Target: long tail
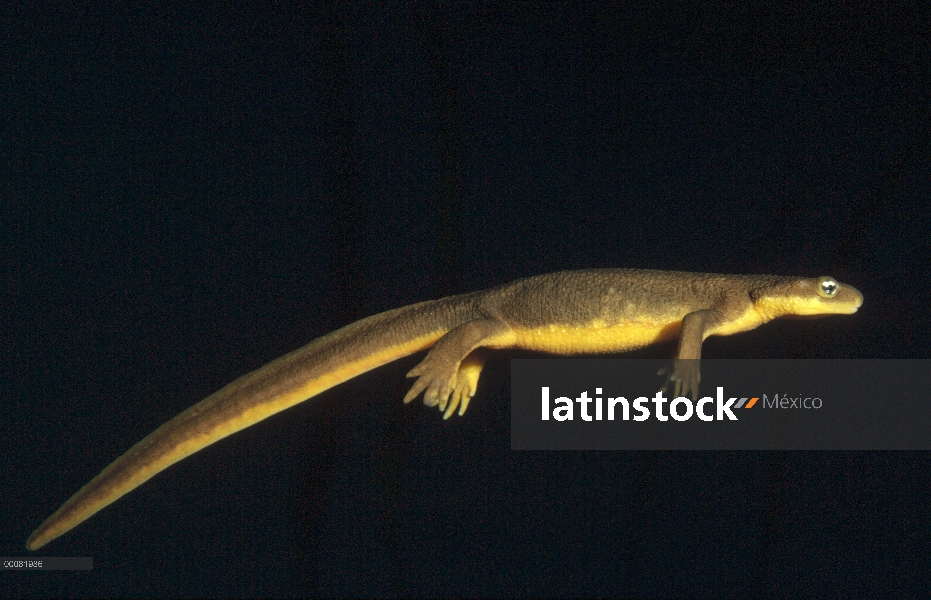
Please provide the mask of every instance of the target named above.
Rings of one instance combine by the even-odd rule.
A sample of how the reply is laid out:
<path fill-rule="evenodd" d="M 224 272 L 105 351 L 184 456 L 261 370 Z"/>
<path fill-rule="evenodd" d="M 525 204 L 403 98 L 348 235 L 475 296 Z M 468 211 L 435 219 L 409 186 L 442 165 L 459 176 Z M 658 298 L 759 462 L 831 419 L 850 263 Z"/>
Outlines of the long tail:
<path fill-rule="evenodd" d="M 154 431 L 118 458 L 76 493 L 34 531 L 27 541 L 27 549 L 35 550 L 68 531 L 171 465 L 215 442 L 371 369 L 430 347 L 447 332 L 472 318 L 473 305 L 469 294 L 411 305 L 363 319 L 324 336 L 238 379 L 184 411 Z"/>

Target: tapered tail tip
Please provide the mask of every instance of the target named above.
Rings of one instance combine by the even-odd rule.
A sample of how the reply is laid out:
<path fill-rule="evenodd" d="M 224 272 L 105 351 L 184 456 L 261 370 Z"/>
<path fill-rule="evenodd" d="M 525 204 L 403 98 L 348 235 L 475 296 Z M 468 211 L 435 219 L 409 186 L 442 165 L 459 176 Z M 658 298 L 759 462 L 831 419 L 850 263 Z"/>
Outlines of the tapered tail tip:
<path fill-rule="evenodd" d="M 42 547 L 52 539 L 45 536 L 42 531 L 43 528 L 41 526 L 34 531 L 26 541 L 26 548 L 30 551 L 34 551 Z"/>

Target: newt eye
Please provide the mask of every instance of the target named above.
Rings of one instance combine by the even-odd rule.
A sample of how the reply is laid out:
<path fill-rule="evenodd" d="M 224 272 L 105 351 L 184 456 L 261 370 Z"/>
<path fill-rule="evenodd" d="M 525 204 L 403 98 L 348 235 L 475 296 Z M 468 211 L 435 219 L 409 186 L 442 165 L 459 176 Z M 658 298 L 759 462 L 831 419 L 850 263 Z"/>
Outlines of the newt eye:
<path fill-rule="evenodd" d="M 838 289 L 838 284 L 833 278 L 824 276 L 819 278 L 818 285 L 818 294 L 823 297 L 830 298 L 834 297 L 837 293 Z"/>

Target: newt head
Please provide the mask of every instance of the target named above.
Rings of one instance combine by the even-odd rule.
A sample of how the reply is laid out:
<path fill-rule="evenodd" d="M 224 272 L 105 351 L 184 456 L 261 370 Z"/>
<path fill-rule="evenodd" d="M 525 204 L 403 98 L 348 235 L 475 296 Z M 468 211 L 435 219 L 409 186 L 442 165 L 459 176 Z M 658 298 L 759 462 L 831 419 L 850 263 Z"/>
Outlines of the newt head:
<path fill-rule="evenodd" d="M 863 294 L 852 286 L 838 282 L 832 276 L 821 276 L 816 278 L 790 279 L 765 288 L 753 290 L 751 296 L 755 309 L 765 321 L 780 317 L 816 317 L 837 314 L 854 314 L 863 303 Z"/>

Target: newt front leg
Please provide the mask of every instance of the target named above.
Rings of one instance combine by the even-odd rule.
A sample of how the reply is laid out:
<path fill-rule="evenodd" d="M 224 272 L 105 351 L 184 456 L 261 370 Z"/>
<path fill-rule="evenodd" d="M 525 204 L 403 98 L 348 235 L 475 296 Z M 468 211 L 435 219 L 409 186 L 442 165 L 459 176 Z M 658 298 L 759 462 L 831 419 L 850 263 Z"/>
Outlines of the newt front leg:
<path fill-rule="evenodd" d="M 688 395 L 690 391 L 693 402 L 697 399 L 700 380 L 700 367 L 701 347 L 707 331 L 715 324 L 724 319 L 724 315 L 720 311 L 713 309 L 705 309 L 692 312 L 683 317 L 678 350 L 672 366 L 672 371 L 667 380 L 660 391 L 666 391 L 670 382 L 674 383 L 673 398 Z M 660 374 L 666 372 L 665 368 Z"/>

